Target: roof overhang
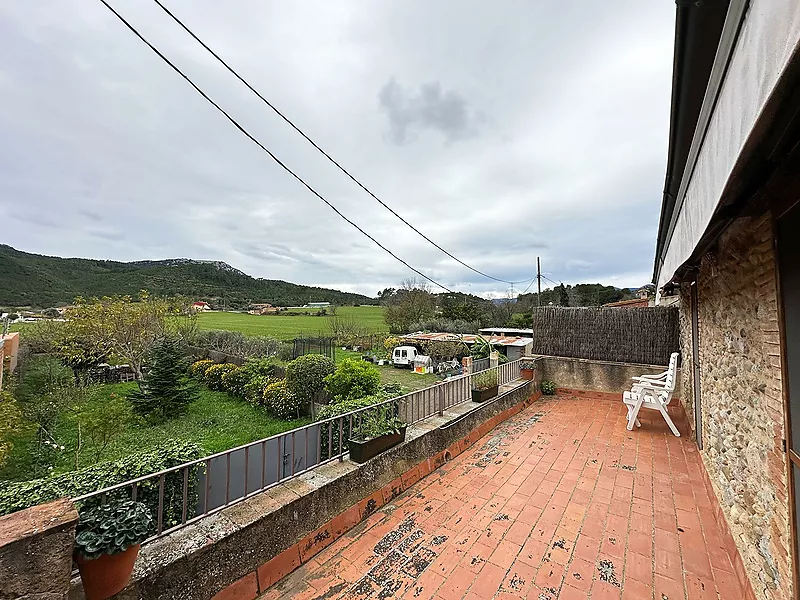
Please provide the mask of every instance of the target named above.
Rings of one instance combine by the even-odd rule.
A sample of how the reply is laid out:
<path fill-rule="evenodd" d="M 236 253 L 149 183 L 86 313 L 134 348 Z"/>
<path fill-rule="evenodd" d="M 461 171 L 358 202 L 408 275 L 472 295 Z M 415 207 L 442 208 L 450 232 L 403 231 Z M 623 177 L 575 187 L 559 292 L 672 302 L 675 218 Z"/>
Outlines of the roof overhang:
<path fill-rule="evenodd" d="M 766 180 L 763 145 L 778 124 L 785 125 L 779 114 L 778 105 L 786 105 L 786 90 L 795 70 L 786 67 L 793 65 L 800 38 L 800 3 L 765 0 L 743 0 L 688 2 L 680 0 L 677 9 L 669 154 L 654 266 L 654 281 L 659 288 L 679 278 L 730 220 L 733 209 L 748 194 L 753 195 L 753 182 Z"/>

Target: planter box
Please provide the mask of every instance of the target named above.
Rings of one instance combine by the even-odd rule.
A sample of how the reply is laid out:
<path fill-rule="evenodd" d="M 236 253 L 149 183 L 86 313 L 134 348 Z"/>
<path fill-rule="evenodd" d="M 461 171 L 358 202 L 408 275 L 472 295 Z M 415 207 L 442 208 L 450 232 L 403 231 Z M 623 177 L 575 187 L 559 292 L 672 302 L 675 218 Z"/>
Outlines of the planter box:
<path fill-rule="evenodd" d="M 484 402 L 488 400 L 497 396 L 499 387 L 497 385 L 490 388 L 483 390 L 477 390 L 473 389 L 471 392 L 472 400 L 474 402 Z"/>
<path fill-rule="evenodd" d="M 351 439 L 349 441 L 349 448 L 350 458 L 352 461 L 360 464 L 392 447 L 401 443 L 405 440 L 406 431 L 406 427 L 402 427 L 399 433 L 390 434 L 364 441 Z"/>
<path fill-rule="evenodd" d="M 524 380 L 532 380 L 534 376 L 534 369 L 521 369 L 521 378 Z"/>

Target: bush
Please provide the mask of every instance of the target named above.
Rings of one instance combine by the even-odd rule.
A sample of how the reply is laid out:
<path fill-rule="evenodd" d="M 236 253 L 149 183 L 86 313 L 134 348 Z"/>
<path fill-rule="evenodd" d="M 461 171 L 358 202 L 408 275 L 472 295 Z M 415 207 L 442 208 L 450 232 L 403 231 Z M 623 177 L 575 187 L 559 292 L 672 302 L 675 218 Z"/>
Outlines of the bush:
<path fill-rule="evenodd" d="M 12 437 L 20 432 L 22 427 L 22 414 L 18 406 L 16 401 L 9 391 L 0 390 L 0 468 L 4 465 L 13 447 Z"/>
<path fill-rule="evenodd" d="M 264 390 L 270 385 L 280 380 L 276 378 L 265 375 L 254 375 L 245 386 L 245 399 L 252 404 L 257 405 L 264 405 Z"/>
<path fill-rule="evenodd" d="M 224 375 L 238 369 L 236 365 L 229 363 L 224 363 L 211 366 L 211 367 L 206 370 L 203 379 L 204 384 L 210 389 L 216 391 L 223 391 L 224 388 L 222 379 Z"/>
<path fill-rule="evenodd" d="M 442 317 L 418 321 L 411 324 L 409 330 L 414 332 L 419 331 L 450 333 L 474 333 L 480 329 L 480 322 L 471 322 L 461 319 L 452 319 Z"/>
<path fill-rule="evenodd" d="M 388 397 L 394 397 L 399 396 L 403 394 L 403 389 L 401 384 L 394 382 L 393 382 L 382 385 L 382 392 Z"/>
<path fill-rule="evenodd" d="M 290 391 L 287 386 L 286 380 L 282 379 L 273 382 L 266 386 L 263 392 L 263 398 L 264 404 L 272 414 L 278 418 L 287 419 L 298 418 L 300 414 L 301 402 L 300 398 Z"/>
<path fill-rule="evenodd" d="M 543 394 L 548 395 L 554 395 L 556 392 L 556 385 L 554 382 L 547 380 L 543 380 L 540 385 L 540 388 Z"/>
<path fill-rule="evenodd" d="M 336 368 L 334 361 L 326 356 L 315 354 L 308 354 L 297 358 L 287 365 L 285 378 L 287 387 L 304 405 L 318 400 L 320 393 L 325 389 L 325 377 L 335 372 Z"/>
<path fill-rule="evenodd" d="M 170 441 L 160 448 L 146 453 L 132 454 L 116 461 L 100 463 L 87 468 L 50 478 L 43 478 L 20 482 L 0 482 L 0 515 L 17 511 L 64 497 L 72 498 L 182 464 L 202 457 L 200 446 L 193 443 Z M 178 471 L 166 475 L 164 487 L 164 530 L 181 522 L 183 494 L 183 473 Z M 154 516 L 157 512 L 159 494 L 158 477 L 140 483 L 137 487 L 137 499 L 145 504 Z M 194 507 L 198 499 L 197 488 L 198 467 L 189 467 L 188 506 Z M 131 498 L 131 487 L 125 487 L 107 494 L 106 502 L 120 502 Z M 81 502 L 81 511 L 100 504 L 100 497 Z"/>
<path fill-rule="evenodd" d="M 355 399 L 376 394 L 380 389 L 380 373 L 377 368 L 368 362 L 352 359 L 344 359 L 332 375 L 328 375 L 325 379 L 326 388 L 338 402 Z"/>
<path fill-rule="evenodd" d="M 190 367 L 189 371 L 191 376 L 202 380 L 206 370 L 215 364 L 213 360 L 206 359 L 202 360 L 199 360 L 193 363 Z"/>
<path fill-rule="evenodd" d="M 224 373 L 222 376 L 222 389 L 226 392 L 230 394 L 241 398 L 245 398 L 245 386 L 254 375 L 242 367 L 237 367 L 237 368 Z"/>
<path fill-rule="evenodd" d="M 219 330 L 198 331 L 194 339 L 194 344 L 205 349 L 217 351 L 222 353 L 245 358 L 264 358 L 276 356 L 280 343 L 277 339 L 266 336 L 246 336 L 240 332 Z"/>

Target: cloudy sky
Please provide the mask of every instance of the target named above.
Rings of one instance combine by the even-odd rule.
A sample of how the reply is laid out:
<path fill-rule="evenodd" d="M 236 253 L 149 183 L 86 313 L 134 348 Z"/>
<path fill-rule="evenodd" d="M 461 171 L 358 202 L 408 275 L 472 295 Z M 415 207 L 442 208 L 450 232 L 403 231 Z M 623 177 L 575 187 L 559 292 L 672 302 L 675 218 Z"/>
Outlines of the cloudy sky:
<path fill-rule="evenodd" d="M 582 0 L 337 2 L 163 0 L 167 6 L 269 99 L 390 206 L 442 246 L 471 265 L 501 279 L 522 280 L 534 276 L 539 255 L 551 280 L 637 286 L 650 280 L 666 157 L 675 2 L 667 0 Z M 340 288 L 370 294 L 413 275 L 326 207 L 224 119 L 96 0 L 39 0 L 0 3 L 0 208 L 4 217 L 0 241 L 29 252 L 127 261 L 179 257 L 223 260 L 251 275 Z M 266 146 L 348 216 L 402 258 L 452 289 L 485 295 L 506 293 L 508 286 L 481 278 L 430 246 L 357 187 L 277 117 L 149 0 L 108 0 L 118 10 Z"/>

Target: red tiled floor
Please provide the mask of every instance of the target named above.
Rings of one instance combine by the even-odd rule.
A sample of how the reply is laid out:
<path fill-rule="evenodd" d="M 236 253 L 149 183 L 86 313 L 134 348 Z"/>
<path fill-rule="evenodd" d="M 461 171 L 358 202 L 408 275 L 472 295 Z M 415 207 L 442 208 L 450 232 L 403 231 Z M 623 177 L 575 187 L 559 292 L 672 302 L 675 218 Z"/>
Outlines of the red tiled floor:
<path fill-rule="evenodd" d="M 729 599 L 743 597 L 714 520 L 708 518 L 713 501 L 691 473 L 698 468 L 696 452 L 689 438 L 674 438 L 658 415 L 642 415 L 642 429 L 627 432 L 622 402 L 561 395 L 544 399 L 489 432 L 472 447 L 420 481 L 268 591 L 262 598 L 434 599 L 581 599 Z"/>

